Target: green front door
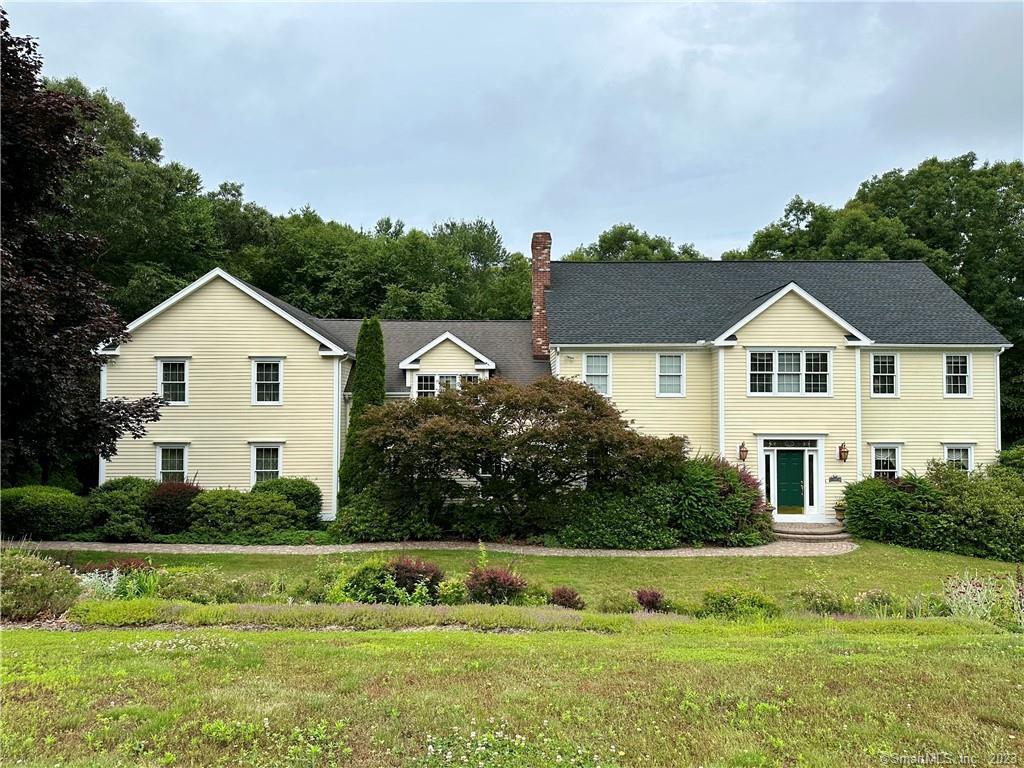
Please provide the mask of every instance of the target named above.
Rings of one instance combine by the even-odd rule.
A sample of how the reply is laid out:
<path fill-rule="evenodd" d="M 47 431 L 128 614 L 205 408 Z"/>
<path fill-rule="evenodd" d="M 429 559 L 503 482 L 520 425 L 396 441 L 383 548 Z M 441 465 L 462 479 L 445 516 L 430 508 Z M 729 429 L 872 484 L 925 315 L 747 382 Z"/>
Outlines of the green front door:
<path fill-rule="evenodd" d="M 777 454 L 777 502 L 778 512 L 784 514 L 802 514 L 804 510 L 804 501 L 803 484 L 804 472 L 803 468 L 804 451 L 779 450 Z"/>

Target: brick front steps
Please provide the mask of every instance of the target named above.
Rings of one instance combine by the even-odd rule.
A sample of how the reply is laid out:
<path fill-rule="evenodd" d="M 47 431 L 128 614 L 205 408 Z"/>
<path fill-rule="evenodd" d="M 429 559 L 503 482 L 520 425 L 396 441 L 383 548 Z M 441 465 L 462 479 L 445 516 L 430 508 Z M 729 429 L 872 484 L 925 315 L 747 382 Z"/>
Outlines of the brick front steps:
<path fill-rule="evenodd" d="M 842 523 L 789 523 L 776 521 L 773 526 L 773 530 L 778 540 L 782 541 L 813 542 L 846 541 L 851 538 Z"/>

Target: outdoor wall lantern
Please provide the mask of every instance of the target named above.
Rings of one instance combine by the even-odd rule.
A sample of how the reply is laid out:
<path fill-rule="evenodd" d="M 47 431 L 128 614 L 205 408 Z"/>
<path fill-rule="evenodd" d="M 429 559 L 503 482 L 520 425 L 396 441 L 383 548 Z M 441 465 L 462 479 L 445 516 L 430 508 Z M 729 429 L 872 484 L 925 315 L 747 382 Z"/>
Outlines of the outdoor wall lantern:
<path fill-rule="evenodd" d="M 838 448 L 838 457 L 841 462 L 846 462 L 849 456 L 849 449 L 844 441 Z"/>
<path fill-rule="evenodd" d="M 740 461 L 745 462 L 747 458 L 748 454 L 748 450 L 744 442 L 742 442 L 738 448 L 738 456 Z"/>

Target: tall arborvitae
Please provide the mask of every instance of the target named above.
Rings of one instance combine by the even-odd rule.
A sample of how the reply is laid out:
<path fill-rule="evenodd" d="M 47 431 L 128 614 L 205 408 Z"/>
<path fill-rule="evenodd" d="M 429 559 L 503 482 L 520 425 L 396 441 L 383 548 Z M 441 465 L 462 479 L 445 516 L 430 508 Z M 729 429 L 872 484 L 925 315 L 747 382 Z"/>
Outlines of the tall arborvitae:
<path fill-rule="evenodd" d="M 365 318 L 361 326 L 356 347 L 356 359 L 352 375 L 352 398 L 349 413 L 349 422 L 343 459 L 339 470 L 340 484 L 340 494 L 342 498 L 359 491 L 365 484 L 362 474 L 363 463 L 360 458 L 358 436 L 361 415 L 369 405 L 382 405 L 385 401 L 385 360 L 383 335 L 379 318 Z"/>

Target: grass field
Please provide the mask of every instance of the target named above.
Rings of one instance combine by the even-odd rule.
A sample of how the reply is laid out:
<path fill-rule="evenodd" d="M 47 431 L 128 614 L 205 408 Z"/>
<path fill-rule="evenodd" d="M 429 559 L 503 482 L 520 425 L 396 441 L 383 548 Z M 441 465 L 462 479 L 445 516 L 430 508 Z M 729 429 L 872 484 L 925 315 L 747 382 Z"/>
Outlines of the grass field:
<path fill-rule="evenodd" d="M 981 766 L 1000 753 L 1024 758 L 1024 638 L 947 619 L 843 622 L 809 619 L 750 625 L 695 622 L 684 632 L 641 632 L 610 635 L 582 632 L 489 633 L 433 630 L 410 632 L 241 632 L 219 629 L 56 632 L 20 629 L 3 632 L 5 704 L 0 739 L 5 764 L 89 766 L 126 765 L 353 766 L 447 765 L 542 766 L 565 764 L 618 766 L 877 766 L 893 755 L 939 752 L 974 754 Z M 428 737 L 441 738 L 439 754 L 429 757 Z M 517 741 L 492 735 L 500 731 L 525 737 Z M 472 763 L 458 760 L 468 748 Z M 475 751 L 481 739 L 491 748 Z"/>
<path fill-rule="evenodd" d="M 791 603 L 793 590 L 816 583 L 852 595 L 872 588 L 885 589 L 901 596 L 940 591 L 943 577 L 968 570 L 983 574 L 1010 573 L 1013 565 L 993 561 L 864 542 L 854 552 L 837 556 L 805 557 L 596 558 L 588 557 L 521 556 L 491 552 L 491 564 L 512 564 L 530 583 L 545 587 L 573 585 L 591 603 L 601 594 L 626 592 L 643 587 L 656 587 L 674 599 L 697 600 L 707 588 L 732 584 L 758 588 L 777 596 L 784 604 Z M 215 564 L 229 574 L 260 572 L 297 576 L 313 569 L 315 557 L 297 555 L 139 555 L 157 565 L 182 565 Z M 434 561 L 452 573 L 466 572 L 476 561 L 475 551 L 408 551 L 410 555 Z M 49 553 L 75 565 L 127 556 L 123 553 L 81 552 L 60 553 L 55 551 Z M 330 556 L 356 562 L 371 555 Z M 387 557 L 398 553 L 380 553 Z"/>

